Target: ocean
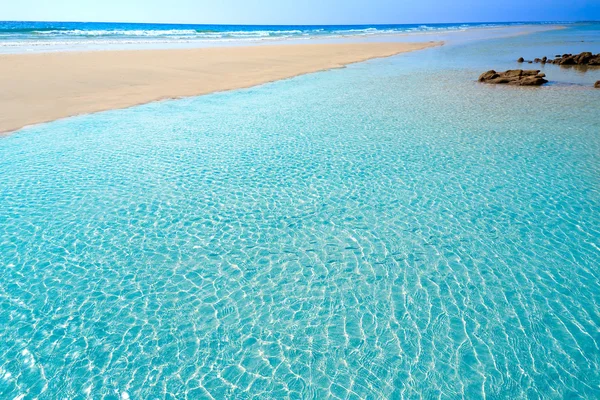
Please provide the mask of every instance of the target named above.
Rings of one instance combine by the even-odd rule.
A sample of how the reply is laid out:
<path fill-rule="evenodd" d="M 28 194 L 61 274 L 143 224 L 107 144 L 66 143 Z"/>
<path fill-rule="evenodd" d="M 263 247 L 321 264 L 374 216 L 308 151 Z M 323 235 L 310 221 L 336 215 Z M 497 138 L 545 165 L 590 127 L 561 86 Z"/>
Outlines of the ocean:
<path fill-rule="evenodd" d="M 87 49 L 155 48 L 174 47 L 209 46 L 242 43 L 341 38 L 358 36 L 367 37 L 400 34 L 434 33 L 492 27 L 521 26 L 525 23 L 480 23 L 434 24 L 374 25 L 342 25 L 316 26 L 280 25 L 276 26 L 220 25 L 153 24 L 143 23 L 105 23 L 0 21 L 0 53 L 78 50 Z M 534 23 L 541 26 L 550 23 Z"/>
<path fill-rule="evenodd" d="M 140 398 L 443 399 L 591 399 L 600 397 L 600 90 L 592 88 L 600 70 L 533 65 L 544 70 L 551 83 L 538 88 L 483 85 L 476 81 L 481 71 L 517 68 L 516 59 L 600 49 L 600 24 L 575 24 L 562 29 L 508 37 L 448 41 L 445 46 L 361 63 L 250 88 L 75 117 L 26 128 L 0 140 L 0 398 L 69 398 L 136 399 Z"/>

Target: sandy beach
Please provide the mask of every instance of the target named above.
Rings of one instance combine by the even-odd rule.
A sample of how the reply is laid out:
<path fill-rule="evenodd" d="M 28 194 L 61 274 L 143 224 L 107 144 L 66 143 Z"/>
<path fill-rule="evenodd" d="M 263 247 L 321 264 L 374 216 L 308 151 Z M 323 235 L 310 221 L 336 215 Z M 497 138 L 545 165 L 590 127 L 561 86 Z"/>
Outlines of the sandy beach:
<path fill-rule="evenodd" d="M 438 45 L 440 43 L 418 43 L 300 44 L 261 46 L 158 50 L 74 52 L 0 55 L 0 133 L 7 133 L 29 125 L 50 121 L 70 116 L 132 106 L 164 99 L 198 95 L 253 86 L 308 73 L 340 67 L 374 58 L 385 57 Z"/>

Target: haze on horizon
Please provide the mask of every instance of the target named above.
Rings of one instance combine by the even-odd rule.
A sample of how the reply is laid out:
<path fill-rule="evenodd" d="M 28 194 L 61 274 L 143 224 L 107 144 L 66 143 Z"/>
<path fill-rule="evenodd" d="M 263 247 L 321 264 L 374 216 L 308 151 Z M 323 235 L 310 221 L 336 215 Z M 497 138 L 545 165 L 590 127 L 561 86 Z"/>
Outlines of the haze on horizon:
<path fill-rule="evenodd" d="M 327 2 L 320 0 L 306 0 L 299 4 L 298 0 L 222 0 L 218 4 L 213 0 L 105 0 L 101 2 L 90 0 L 0 0 L 0 20 L 54 21 L 133 22 L 164 23 L 285 25 L 375 24 L 486 22 L 537 21 L 581 21 L 600 20 L 600 0 L 534 0 L 527 2 L 512 0 L 492 4 L 484 0 L 421 0 L 417 2 L 406 0 L 331 0 Z"/>

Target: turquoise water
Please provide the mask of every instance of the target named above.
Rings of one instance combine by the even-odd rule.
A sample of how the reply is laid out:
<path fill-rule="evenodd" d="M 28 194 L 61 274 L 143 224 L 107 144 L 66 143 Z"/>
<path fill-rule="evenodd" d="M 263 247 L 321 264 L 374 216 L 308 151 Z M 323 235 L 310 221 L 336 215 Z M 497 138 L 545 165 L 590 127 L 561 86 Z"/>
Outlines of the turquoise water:
<path fill-rule="evenodd" d="M 590 88 L 600 72 L 545 67 L 551 85 L 540 88 L 493 87 L 475 82 L 482 69 L 515 67 L 515 58 L 599 48 L 598 29 L 574 28 L 511 38 L 459 43 L 242 90 L 72 118 L 26 129 L 0 140 L 0 398 L 85 398 L 126 399 L 161 398 L 338 398 L 342 399 L 459 398 L 519 399 L 600 398 L 600 91 Z"/>
<path fill-rule="evenodd" d="M 85 22 L 46 22 L 24 21 L 0 21 L 0 53 L 44 52 L 51 51 L 111 49 L 191 47 L 215 45 L 258 43 L 266 43 L 285 40 L 301 41 L 319 39 L 329 39 L 350 37 L 354 40 L 385 35 L 461 32 L 480 28 L 501 27 L 523 28 L 524 24 L 511 22 L 499 23 L 396 24 L 390 25 L 224 25 L 127 23 Z M 547 26 L 550 22 L 526 23 L 540 28 Z"/>

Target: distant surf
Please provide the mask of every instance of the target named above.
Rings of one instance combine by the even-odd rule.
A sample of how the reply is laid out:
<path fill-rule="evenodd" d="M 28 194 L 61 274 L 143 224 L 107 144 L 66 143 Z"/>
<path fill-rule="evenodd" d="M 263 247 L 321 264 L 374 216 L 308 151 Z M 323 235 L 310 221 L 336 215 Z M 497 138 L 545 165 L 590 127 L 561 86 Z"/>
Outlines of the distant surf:
<path fill-rule="evenodd" d="M 522 25 L 526 23 L 476 23 L 430 24 L 378 25 L 305 25 L 301 26 L 291 25 L 201 25 L 179 24 L 121 23 L 45 22 L 12 21 L 0 22 L 0 52 L 39 51 L 41 46 L 44 50 L 56 50 L 66 47 L 130 45 L 157 45 L 257 41 L 322 38 L 337 38 L 349 36 L 368 36 L 392 34 L 453 31 L 480 28 Z"/>

